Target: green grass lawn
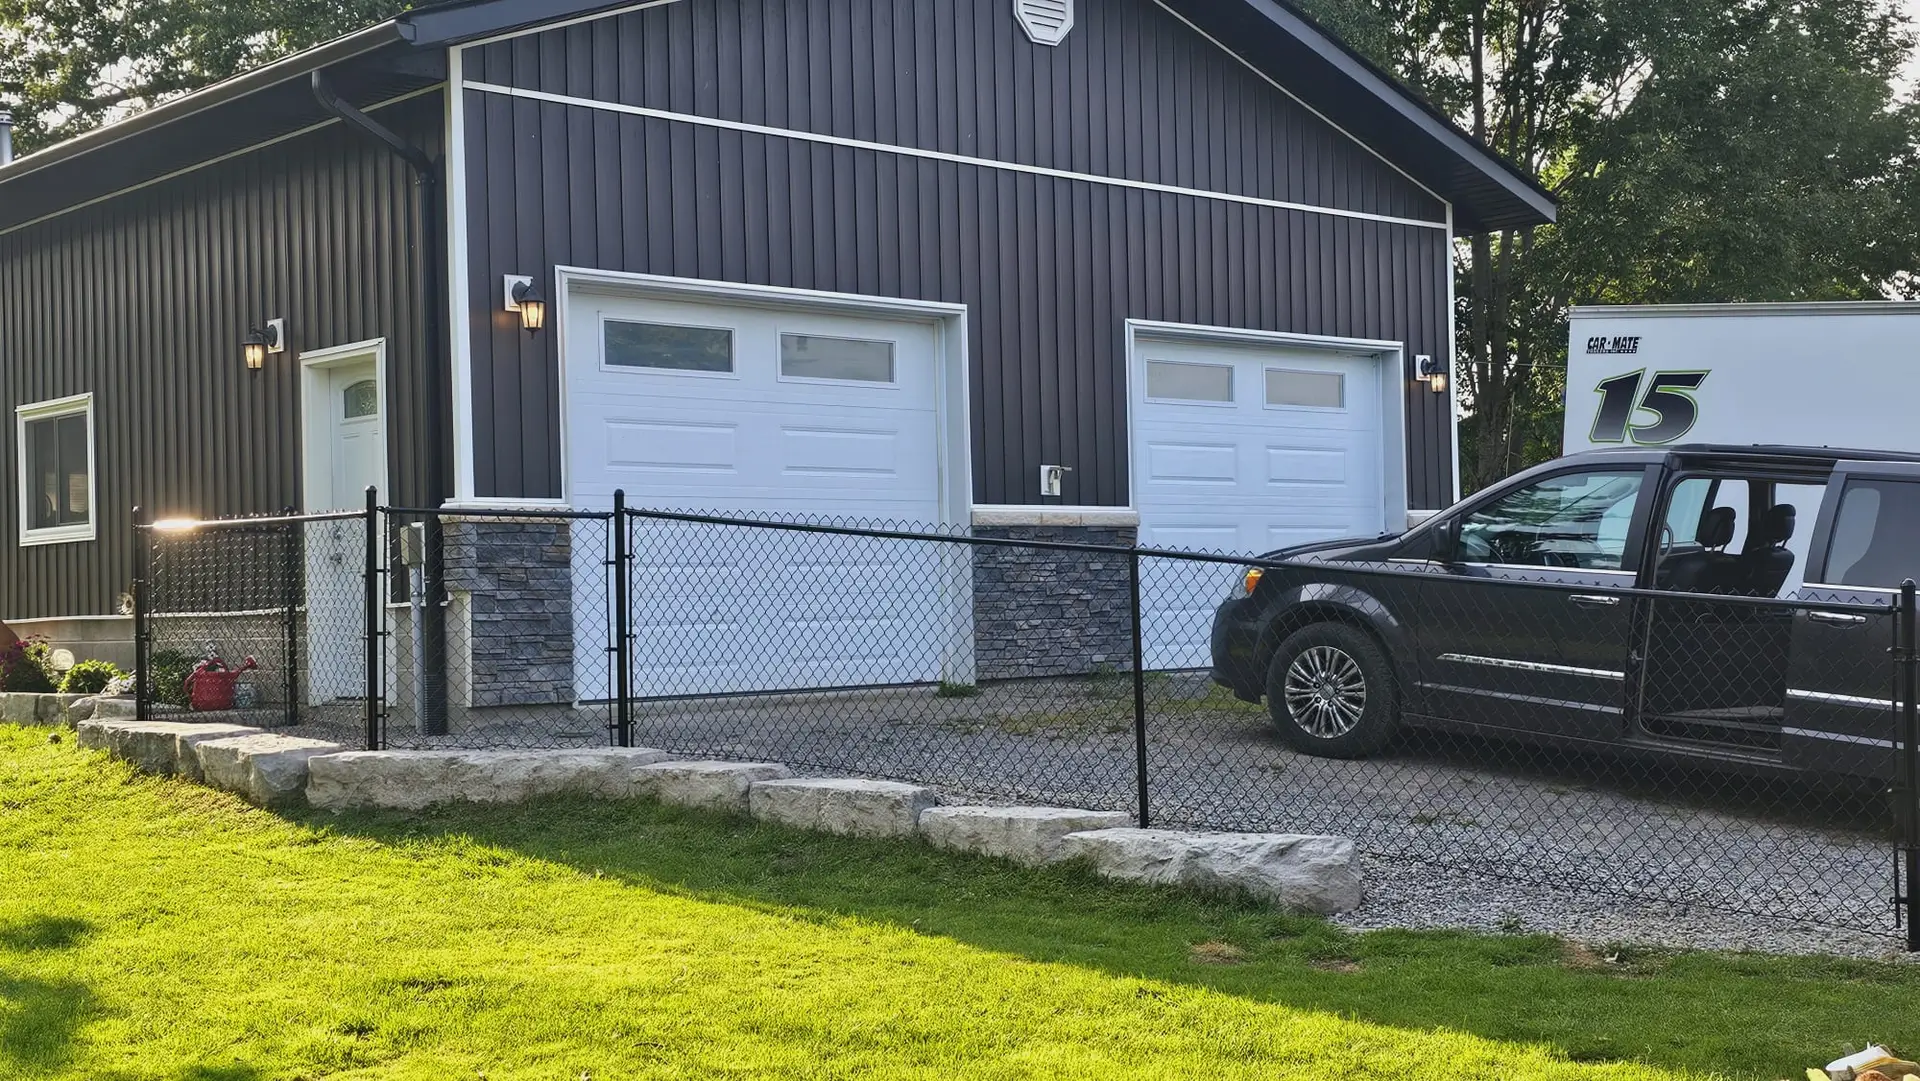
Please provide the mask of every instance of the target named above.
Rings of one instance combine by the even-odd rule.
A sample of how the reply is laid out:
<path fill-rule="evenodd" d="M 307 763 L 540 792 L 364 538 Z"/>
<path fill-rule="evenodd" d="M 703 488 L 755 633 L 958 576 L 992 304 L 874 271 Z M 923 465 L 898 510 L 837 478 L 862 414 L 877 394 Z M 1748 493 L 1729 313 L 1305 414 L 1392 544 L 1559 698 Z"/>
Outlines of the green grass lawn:
<path fill-rule="evenodd" d="M 1785 1078 L 1869 1038 L 1920 1047 L 1920 972 L 1901 966 L 1744 956 L 1625 954 L 1614 960 L 1540 937 L 1397 933 L 1351 934 L 1250 906 L 1102 883 L 1071 867 L 1030 872 L 917 847 L 825 838 L 634 804 L 571 802 L 415 816 L 280 817 L 185 783 L 147 778 L 40 730 L 0 726 L 0 1078 L 652 1078 L 656 1077 L 1117 1078 Z"/>

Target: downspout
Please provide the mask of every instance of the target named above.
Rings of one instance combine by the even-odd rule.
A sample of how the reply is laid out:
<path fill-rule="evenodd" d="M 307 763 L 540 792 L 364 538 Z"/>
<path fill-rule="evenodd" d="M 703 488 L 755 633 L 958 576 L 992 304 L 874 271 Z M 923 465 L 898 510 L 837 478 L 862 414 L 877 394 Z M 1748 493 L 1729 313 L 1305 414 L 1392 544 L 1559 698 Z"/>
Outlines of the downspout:
<path fill-rule="evenodd" d="M 341 120 L 350 129 L 378 143 L 403 160 L 414 171 L 421 239 L 421 307 L 429 407 L 425 412 L 429 461 L 423 522 L 425 603 L 421 631 L 421 696 L 419 720 L 423 734 L 439 735 L 447 733 L 447 665 L 445 631 L 446 592 L 442 524 L 437 510 L 447 498 L 447 459 L 445 411 L 449 403 L 450 354 L 443 320 L 447 305 L 440 226 L 443 216 L 442 163 L 339 97 L 322 70 L 311 73 L 312 94 L 322 109 Z"/>

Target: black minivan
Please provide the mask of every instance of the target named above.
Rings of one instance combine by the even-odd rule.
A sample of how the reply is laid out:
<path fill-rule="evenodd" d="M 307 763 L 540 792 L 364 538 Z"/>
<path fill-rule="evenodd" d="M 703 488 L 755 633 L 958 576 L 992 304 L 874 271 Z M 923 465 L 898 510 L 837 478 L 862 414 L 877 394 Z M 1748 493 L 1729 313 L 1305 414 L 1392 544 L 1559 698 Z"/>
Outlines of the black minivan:
<path fill-rule="evenodd" d="M 1339 757 L 1361 756 L 1382 747 L 1402 725 L 1510 735 L 1570 745 L 1634 750 L 1739 768 L 1885 776 L 1892 770 L 1894 606 L 1903 580 L 1920 575 L 1920 455 L 1798 447 L 1687 445 L 1589 451 L 1542 464 L 1476 495 L 1399 536 L 1313 544 L 1276 551 L 1248 570 L 1240 588 L 1216 610 L 1212 634 L 1212 678 L 1249 702 L 1265 699 L 1280 736 L 1302 752 Z"/>

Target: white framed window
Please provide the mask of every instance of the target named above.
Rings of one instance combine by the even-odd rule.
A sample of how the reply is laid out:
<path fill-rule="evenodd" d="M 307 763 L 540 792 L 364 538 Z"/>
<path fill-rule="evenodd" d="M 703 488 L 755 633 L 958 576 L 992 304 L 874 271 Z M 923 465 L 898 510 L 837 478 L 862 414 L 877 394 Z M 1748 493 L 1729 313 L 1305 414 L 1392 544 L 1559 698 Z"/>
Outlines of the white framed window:
<path fill-rule="evenodd" d="M 97 536 L 97 505 L 92 393 L 87 393 L 16 407 L 20 469 L 19 486 L 20 545 L 91 541 Z"/>
<path fill-rule="evenodd" d="M 787 380 L 811 382 L 895 384 L 895 343 L 885 340 L 872 340 L 782 331 L 780 335 L 780 377 Z"/>
<path fill-rule="evenodd" d="M 735 376 L 733 329 L 725 327 L 707 327 L 607 318 L 603 320 L 603 370 L 644 369 L 675 374 L 730 378 Z"/>
<path fill-rule="evenodd" d="M 1274 368 L 1266 368 L 1265 373 L 1266 406 L 1271 407 L 1340 410 L 1345 408 L 1345 375 L 1339 372 Z"/>
<path fill-rule="evenodd" d="M 1150 359 L 1145 362 L 1146 385 L 1145 395 L 1148 401 L 1229 405 L 1234 401 L 1233 366 L 1211 363 Z"/>

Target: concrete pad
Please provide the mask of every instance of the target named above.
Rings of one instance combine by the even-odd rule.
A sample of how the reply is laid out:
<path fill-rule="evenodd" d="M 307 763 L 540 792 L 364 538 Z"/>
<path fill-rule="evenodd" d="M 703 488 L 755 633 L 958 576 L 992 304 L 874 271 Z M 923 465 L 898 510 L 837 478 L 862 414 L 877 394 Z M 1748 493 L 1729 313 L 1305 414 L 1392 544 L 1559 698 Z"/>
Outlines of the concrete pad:
<path fill-rule="evenodd" d="M 209 785 L 239 794 L 258 805 L 271 806 L 298 803 L 305 794 L 309 759 L 342 751 L 341 745 L 325 741 L 269 734 L 256 734 L 213 739 L 197 743 L 194 748 L 203 780 Z"/>
<path fill-rule="evenodd" d="M 632 771 L 634 795 L 672 805 L 744 816 L 749 813 L 749 791 L 754 783 L 791 777 L 791 771 L 783 765 L 772 763 L 747 763 L 723 761 L 669 761 L 640 766 Z"/>
<path fill-rule="evenodd" d="M 923 811 L 919 820 L 919 831 L 934 847 L 1006 858 L 1029 867 L 1065 859 L 1064 837 L 1073 833 L 1123 827 L 1132 821 L 1131 814 L 1051 807 L 938 806 Z"/>
<path fill-rule="evenodd" d="M 937 803 L 937 796 L 928 788 L 904 783 L 858 779 L 784 779 L 753 783 L 749 791 L 749 812 L 754 818 L 789 826 L 851 836 L 883 838 L 912 836 L 916 831 L 921 812 Z"/>
<path fill-rule="evenodd" d="M 601 748 L 590 749 L 527 751 L 428 750 L 422 751 L 350 751 L 313 759 L 307 793 L 309 804 L 324 809 L 382 808 L 412 810 L 445 803 L 519 803 L 538 796 L 568 792 L 608 798 L 624 798 L 633 795 L 633 768 L 667 759 L 667 752 L 648 748 Z"/>
<path fill-rule="evenodd" d="M 1115 828 L 1068 834 L 1064 839 L 1064 850 L 1069 857 L 1087 857 L 1101 875 L 1119 880 L 1242 892 L 1294 909 L 1327 915 L 1357 908 L 1363 898 L 1351 840 L 1343 837 L 1311 835 L 1194 832 L 1128 828 Z"/>

